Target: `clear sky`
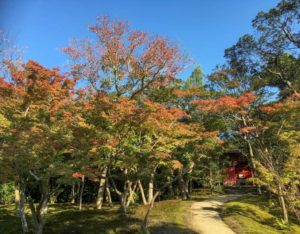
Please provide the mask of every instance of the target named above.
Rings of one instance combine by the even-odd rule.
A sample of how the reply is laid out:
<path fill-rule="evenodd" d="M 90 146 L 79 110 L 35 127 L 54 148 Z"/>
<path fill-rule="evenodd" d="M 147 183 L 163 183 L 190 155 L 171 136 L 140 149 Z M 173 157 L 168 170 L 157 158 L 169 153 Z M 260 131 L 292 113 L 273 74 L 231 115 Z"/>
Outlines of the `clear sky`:
<path fill-rule="evenodd" d="M 107 15 L 115 19 L 128 20 L 132 28 L 165 36 L 178 43 L 192 56 L 196 63 L 200 65 L 206 74 L 212 71 L 216 64 L 222 63 L 224 50 L 235 43 L 239 37 L 246 33 L 252 33 L 251 21 L 259 11 L 269 9 L 277 4 L 280 0 L 0 0 L 0 29 L 7 31 L 10 36 L 15 38 L 18 45 L 27 47 L 24 59 L 33 59 L 48 67 L 65 66 L 67 59 L 59 50 L 66 46 L 71 38 L 84 38 L 93 36 L 88 30 L 88 26 L 94 23 L 97 16 Z M 192 68 L 181 75 L 186 77 Z"/>

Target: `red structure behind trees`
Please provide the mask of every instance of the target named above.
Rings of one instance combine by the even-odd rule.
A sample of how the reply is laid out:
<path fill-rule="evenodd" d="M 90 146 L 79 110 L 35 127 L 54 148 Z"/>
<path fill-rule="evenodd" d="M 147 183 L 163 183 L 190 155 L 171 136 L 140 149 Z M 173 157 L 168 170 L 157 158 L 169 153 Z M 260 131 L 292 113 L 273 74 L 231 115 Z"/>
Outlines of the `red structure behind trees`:
<path fill-rule="evenodd" d="M 247 179 L 252 178 L 253 176 L 253 172 L 251 169 L 248 161 L 238 153 L 229 153 L 225 159 L 225 169 L 224 182 L 223 180 L 224 185 L 231 186 L 239 186 L 246 185 L 247 183 Z"/>

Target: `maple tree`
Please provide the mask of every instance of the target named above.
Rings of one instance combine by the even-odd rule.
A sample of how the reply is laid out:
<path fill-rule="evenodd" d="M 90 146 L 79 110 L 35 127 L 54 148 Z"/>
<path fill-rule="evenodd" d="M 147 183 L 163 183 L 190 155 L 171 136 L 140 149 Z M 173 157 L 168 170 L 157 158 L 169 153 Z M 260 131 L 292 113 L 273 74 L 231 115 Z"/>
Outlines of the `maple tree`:
<path fill-rule="evenodd" d="M 81 41 L 74 40 L 69 47 L 65 48 L 64 52 L 69 55 L 72 61 L 71 66 L 74 75 L 88 80 L 93 87 L 97 90 L 113 91 L 117 97 L 124 95 L 128 96 L 132 98 L 143 93 L 148 92 L 153 88 L 165 86 L 174 80 L 176 76 L 184 67 L 188 61 L 186 57 L 175 44 L 162 37 L 150 35 L 144 32 L 131 30 L 126 22 L 120 21 L 112 21 L 107 17 L 97 18 L 97 23 L 88 28 L 96 35 L 96 41 Z"/>
<path fill-rule="evenodd" d="M 61 163 L 63 159 L 63 153 L 67 148 L 70 136 L 68 129 L 64 127 L 68 122 L 69 111 L 74 85 L 74 81 L 65 76 L 59 74 L 57 69 L 50 70 L 45 68 L 32 60 L 23 65 L 21 69 L 9 64 L 12 78 L 8 81 L 1 77 L 0 84 L 1 99 L 0 104 L 1 117 L 5 124 L 1 126 L 2 130 L 1 139 L 1 154 L 3 167 L 9 169 L 2 172 L 7 176 L 14 179 L 20 185 L 21 195 L 20 207 L 23 229 L 26 232 L 28 228 L 26 223 L 24 210 L 25 190 L 28 185 L 28 180 L 32 180 L 36 181 L 41 190 L 41 198 L 37 207 L 28 199 L 34 222 L 36 233 L 42 233 L 44 222 L 43 216 L 46 212 L 49 193 L 48 183 L 50 176 L 57 175 L 63 175 L 65 169 Z"/>
<path fill-rule="evenodd" d="M 150 166 L 150 181 L 148 187 L 148 204 L 153 198 L 153 179 L 155 170 L 160 161 L 167 160 L 170 149 L 178 142 L 171 134 L 175 129 L 179 131 L 180 124 L 175 123 L 178 117 L 179 110 L 171 109 L 158 105 L 148 100 L 146 96 L 151 94 L 154 90 L 163 88 L 175 81 L 175 77 L 183 68 L 187 60 L 176 45 L 161 37 L 149 35 L 143 32 L 130 30 L 127 23 L 119 21 L 113 22 L 107 16 L 97 20 L 97 24 L 90 27 L 91 31 L 96 34 L 96 43 L 86 41 L 82 42 L 74 41 L 72 45 L 64 49 L 73 61 L 71 69 L 74 76 L 88 81 L 92 88 L 92 93 L 87 103 L 96 106 L 101 106 L 103 97 L 98 94 L 106 95 L 108 109 L 95 108 L 93 121 L 97 120 L 102 113 L 106 112 L 105 117 L 107 125 L 103 132 L 103 127 L 89 121 L 90 130 L 99 132 L 102 136 L 107 135 L 107 139 L 101 142 L 97 142 L 92 149 L 98 162 L 102 161 L 101 176 L 96 207 L 101 208 L 104 191 L 110 185 L 107 175 L 117 168 L 112 165 L 117 165 L 127 179 L 123 182 L 124 186 L 121 190 L 114 186 L 113 176 L 109 176 L 115 192 L 119 195 L 122 209 L 126 211 L 133 190 L 131 186 L 136 187 L 138 183 L 143 197 L 144 193 L 139 177 L 135 183 L 131 183 L 130 177 L 136 177 L 140 174 L 139 167 L 145 166 L 138 164 L 146 160 L 140 156 L 152 158 L 153 162 Z M 99 153 L 99 148 L 108 143 L 112 144 L 104 154 Z M 143 100 L 139 103 L 133 100 L 143 96 Z"/>

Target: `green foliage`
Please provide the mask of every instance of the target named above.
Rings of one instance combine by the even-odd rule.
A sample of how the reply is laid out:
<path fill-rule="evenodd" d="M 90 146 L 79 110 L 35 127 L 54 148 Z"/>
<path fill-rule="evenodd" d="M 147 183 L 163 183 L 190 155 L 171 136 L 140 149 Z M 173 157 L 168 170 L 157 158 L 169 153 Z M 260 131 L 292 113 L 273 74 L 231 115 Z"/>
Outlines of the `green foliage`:
<path fill-rule="evenodd" d="M 15 194 L 15 187 L 13 182 L 6 182 L 8 183 L 4 183 L 0 184 L 0 204 L 10 204 L 14 202 Z"/>
<path fill-rule="evenodd" d="M 184 83 L 183 88 L 185 89 L 189 89 L 195 87 L 203 87 L 204 84 L 203 83 L 204 74 L 200 66 L 197 66 L 192 72 L 192 74 L 187 79 Z"/>

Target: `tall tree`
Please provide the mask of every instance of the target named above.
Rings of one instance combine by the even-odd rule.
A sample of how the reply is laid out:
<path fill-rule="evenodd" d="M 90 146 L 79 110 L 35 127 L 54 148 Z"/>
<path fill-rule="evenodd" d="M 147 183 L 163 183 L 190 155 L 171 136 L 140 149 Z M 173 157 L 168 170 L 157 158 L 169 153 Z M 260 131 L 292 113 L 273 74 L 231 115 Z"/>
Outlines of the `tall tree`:
<path fill-rule="evenodd" d="M 20 184 L 21 192 L 20 210 L 21 214 L 22 224 L 24 224 L 24 206 L 26 186 L 29 186 L 28 181 L 35 181 L 38 185 L 41 192 L 41 196 L 38 205 L 34 205 L 30 197 L 26 198 L 28 199 L 34 222 L 35 233 L 42 233 L 44 224 L 44 220 L 43 216 L 47 210 L 47 205 L 49 197 L 49 178 L 54 175 L 62 175 L 66 174 L 67 167 L 63 166 L 63 154 L 67 149 L 67 145 L 71 136 L 68 126 L 70 119 L 69 110 L 72 106 L 72 98 L 74 85 L 74 81 L 65 76 L 59 74 L 57 69 L 50 70 L 45 68 L 33 61 L 30 61 L 19 68 L 12 64 L 8 64 L 11 73 L 9 81 L 1 77 L 0 84 L 0 112 L 6 123 L 1 140 L 1 154 L 3 158 L 1 165 L 9 170 L 2 173 L 10 172 L 9 176 Z M 27 227 L 23 226 L 25 232 Z"/>

